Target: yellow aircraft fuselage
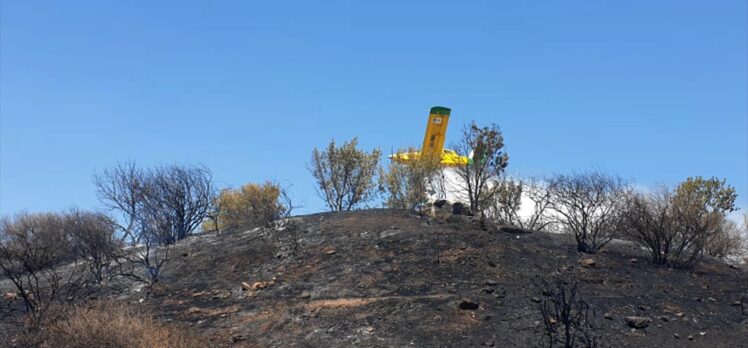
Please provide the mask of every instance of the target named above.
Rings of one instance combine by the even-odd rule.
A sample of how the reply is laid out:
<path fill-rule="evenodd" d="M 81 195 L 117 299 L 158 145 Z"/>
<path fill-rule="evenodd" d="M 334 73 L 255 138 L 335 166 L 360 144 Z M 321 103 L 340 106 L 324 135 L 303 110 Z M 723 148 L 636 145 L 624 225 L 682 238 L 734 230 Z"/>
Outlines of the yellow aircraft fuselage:
<path fill-rule="evenodd" d="M 422 156 L 439 156 L 441 165 L 446 166 L 453 166 L 464 165 L 469 162 L 469 158 L 458 154 L 454 150 L 444 149 L 447 128 L 451 110 L 444 107 L 436 106 L 431 108 L 422 147 L 420 152 L 409 152 L 399 153 L 389 156 L 392 160 L 403 163 L 407 163 L 416 160 Z"/>

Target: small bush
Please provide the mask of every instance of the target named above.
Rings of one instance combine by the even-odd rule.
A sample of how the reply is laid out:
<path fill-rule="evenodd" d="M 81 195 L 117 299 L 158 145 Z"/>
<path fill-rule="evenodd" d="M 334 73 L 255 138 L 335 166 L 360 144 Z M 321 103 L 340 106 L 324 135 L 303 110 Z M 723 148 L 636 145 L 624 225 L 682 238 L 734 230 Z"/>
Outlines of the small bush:
<path fill-rule="evenodd" d="M 186 348 L 210 346 L 209 342 L 190 334 L 185 330 L 175 326 L 162 324 L 146 313 L 139 312 L 125 305 L 113 302 L 104 302 L 89 306 L 74 306 L 62 308 L 56 319 L 32 334 L 27 334 L 25 339 L 29 345 L 47 347 L 90 348 L 89 347 L 132 348 Z"/>
<path fill-rule="evenodd" d="M 121 246 L 115 235 L 115 224 L 107 215 L 100 213 L 83 211 L 74 209 L 64 215 L 64 230 L 71 242 L 72 251 L 76 257 L 85 262 L 87 270 L 91 279 L 94 283 L 99 284 L 110 275 L 110 266 L 117 257 Z"/>
<path fill-rule="evenodd" d="M 625 198 L 630 190 L 626 184 L 618 177 L 608 175 L 598 171 L 592 171 L 568 175 L 557 175 L 551 178 L 548 184 L 549 204 L 556 216 L 558 224 L 567 231 L 575 236 L 578 251 L 588 253 L 595 253 L 613 239 L 619 226 L 620 214 L 625 202 Z"/>
<path fill-rule="evenodd" d="M 324 200 L 331 211 L 349 211 L 371 200 L 374 196 L 376 185 L 374 178 L 376 174 L 381 151 L 376 149 L 369 153 L 357 147 L 359 141 L 355 138 L 339 147 L 334 140 L 329 143 L 326 150 L 319 151 L 315 148 L 312 154 L 312 159 L 309 165 L 309 170 L 317 181 L 319 196 Z"/>
<path fill-rule="evenodd" d="M 427 203 L 430 195 L 437 193 L 441 187 L 441 166 L 439 157 L 426 155 L 422 155 L 403 163 L 395 161 L 391 162 L 386 170 L 380 169 L 379 180 L 380 178 L 380 191 L 385 194 L 386 199 L 385 204 L 388 208 L 399 209 L 408 209 L 412 210 L 423 204 Z M 411 149 L 398 151 L 398 153 L 406 153 L 415 154 L 417 150 Z"/>
<path fill-rule="evenodd" d="M 522 181 L 518 180 L 505 179 L 494 183 L 495 187 L 496 193 L 492 199 L 488 202 L 485 211 L 486 215 L 495 222 L 501 224 L 523 227 L 523 220 L 519 214 L 522 202 L 521 198 L 526 185 Z"/>
<path fill-rule="evenodd" d="M 72 251 L 72 244 L 65 232 L 64 219 L 60 214 L 47 213 L 33 214 L 21 213 L 9 218 L 5 218 L 0 221 L 0 267 L 4 276 L 12 282 L 23 302 L 30 321 L 36 323 L 40 322 L 49 308 L 63 299 L 76 293 L 82 283 L 83 272 Z M 69 263 L 71 267 L 60 267 Z"/>
<path fill-rule="evenodd" d="M 589 305 L 582 297 L 579 291 L 579 282 L 575 277 L 569 279 L 556 278 L 549 281 L 542 281 L 541 286 L 541 292 L 544 297 L 540 304 L 539 308 L 544 329 L 543 343 L 549 347 L 559 345 L 565 347 L 598 347 L 596 328 L 593 321 L 595 314 L 591 309 Z"/>
<path fill-rule="evenodd" d="M 551 199 L 547 186 L 543 181 L 535 178 L 529 178 L 520 180 L 506 179 L 500 181 L 495 184 L 497 192 L 493 200 L 488 203 L 487 215 L 495 222 L 500 224 L 517 226 L 529 230 L 552 230 L 554 226 L 554 218 L 549 214 Z M 520 210 L 525 203 L 529 203 L 532 205 L 530 214 L 526 216 L 520 216 Z"/>
<path fill-rule="evenodd" d="M 739 261 L 740 257 L 748 254 L 748 238 L 736 223 L 724 217 L 720 227 L 715 233 L 708 238 L 705 250 L 706 254 L 715 257 L 734 262 Z"/>
<path fill-rule="evenodd" d="M 278 184 L 271 182 L 266 182 L 262 184 L 249 183 L 237 189 L 225 189 L 219 194 L 216 204 L 217 210 L 214 221 L 205 221 L 203 225 L 204 230 L 219 229 L 245 227 L 263 227 L 272 228 L 278 220 L 284 217 L 288 207 L 281 201 L 282 195 L 282 189 Z"/>
<path fill-rule="evenodd" d="M 740 251 L 742 242 L 738 232 L 731 229 L 730 224 L 726 219 L 726 213 L 734 211 L 735 191 L 724 180 L 696 178 L 687 178 L 674 190 L 662 188 L 653 193 L 632 195 L 624 212 L 622 225 L 628 237 L 644 245 L 649 251 L 654 264 L 667 264 L 674 267 L 689 267 L 699 261 L 704 254 L 723 257 Z"/>

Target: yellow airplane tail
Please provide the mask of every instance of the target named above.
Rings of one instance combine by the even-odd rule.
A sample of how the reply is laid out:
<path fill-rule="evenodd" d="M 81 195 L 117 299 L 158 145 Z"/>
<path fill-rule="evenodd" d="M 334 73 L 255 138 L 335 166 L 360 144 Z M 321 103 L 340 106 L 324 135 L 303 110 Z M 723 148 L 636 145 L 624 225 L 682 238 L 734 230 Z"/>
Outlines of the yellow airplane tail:
<path fill-rule="evenodd" d="M 436 106 L 431 108 L 429 116 L 425 135 L 421 151 L 421 155 L 441 156 L 445 141 L 449 117 L 451 110 L 444 107 Z"/>

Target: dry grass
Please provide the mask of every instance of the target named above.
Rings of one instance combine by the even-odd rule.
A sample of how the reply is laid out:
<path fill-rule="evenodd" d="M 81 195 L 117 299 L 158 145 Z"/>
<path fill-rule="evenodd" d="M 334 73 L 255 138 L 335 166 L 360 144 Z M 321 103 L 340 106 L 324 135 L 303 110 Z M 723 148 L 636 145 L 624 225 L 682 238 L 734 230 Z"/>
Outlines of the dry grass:
<path fill-rule="evenodd" d="M 123 348 L 127 347 L 144 348 L 172 347 L 177 348 L 207 347 L 211 344 L 202 338 L 188 334 L 186 330 L 176 326 L 161 323 L 148 314 L 136 310 L 126 305 L 113 302 L 104 302 L 91 306 L 73 306 L 64 308 L 56 321 L 50 323 L 36 335 L 34 342 L 29 342 L 21 346 L 56 347 L 87 348 L 92 347 Z"/>

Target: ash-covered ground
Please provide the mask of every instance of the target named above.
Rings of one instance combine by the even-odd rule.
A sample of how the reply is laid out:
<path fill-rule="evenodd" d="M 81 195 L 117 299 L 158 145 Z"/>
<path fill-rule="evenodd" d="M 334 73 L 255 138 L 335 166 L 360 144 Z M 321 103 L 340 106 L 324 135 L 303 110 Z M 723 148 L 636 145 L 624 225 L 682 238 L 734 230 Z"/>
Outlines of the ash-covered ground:
<path fill-rule="evenodd" d="M 294 255 L 287 235 L 274 235 L 261 230 L 228 231 L 191 237 L 177 245 L 164 277 L 148 295 L 134 284 L 120 281 L 109 295 L 150 310 L 161 320 L 190 327 L 219 346 L 282 347 L 497 347 L 536 346 L 543 336 L 543 326 L 539 308 L 544 296 L 538 284 L 556 277 L 578 277 L 581 294 L 594 313 L 591 319 L 601 347 L 748 347 L 748 318 L 740 301 L 748 292 L 748 270 L 708 259 L 692 270 L 676 270 L 650 264 L 642 249 L 628 243 L 613 243 L 596 255 L 579 254 L 568 236 L 541 232 L 513 233 L 511 229 L 483 228 L 466 216 L 455 216 L 443 222 L 400 211 L 368 210 L 345 213 L 324 213 L 297 218 L 300 251 Z M 639 316 L 651 319 L 646 328 L 634 329 L 623 319 L 628 316 Z M 19 316 L 18 304 L 5 304 L 2 316 Z M 582 265 L 578 260 L 591 258 L 595 265 Z"/>

